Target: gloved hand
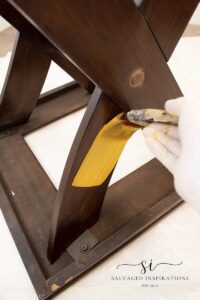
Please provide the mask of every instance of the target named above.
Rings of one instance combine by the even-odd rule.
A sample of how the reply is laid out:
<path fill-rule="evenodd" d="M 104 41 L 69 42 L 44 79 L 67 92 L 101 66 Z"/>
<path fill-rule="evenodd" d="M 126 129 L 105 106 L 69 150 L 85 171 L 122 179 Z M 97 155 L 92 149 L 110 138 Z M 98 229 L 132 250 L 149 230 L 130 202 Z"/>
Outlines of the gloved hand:
<path fill-rule="evenodd" d="M 173 174 L 174 178 L 175 189 L 182 199 L 189 202 L 200 211 L 200 101 L 192 99 L 193 100 L 188 100 L 182 97 L 174 100 L 166 101 L 165 108 L 168 113 L 179 116 L 179 122 L 178 127 L 156 124 L 152 124 L 143 130 L 147 145 L 151 151 L 160 162 Z"/>

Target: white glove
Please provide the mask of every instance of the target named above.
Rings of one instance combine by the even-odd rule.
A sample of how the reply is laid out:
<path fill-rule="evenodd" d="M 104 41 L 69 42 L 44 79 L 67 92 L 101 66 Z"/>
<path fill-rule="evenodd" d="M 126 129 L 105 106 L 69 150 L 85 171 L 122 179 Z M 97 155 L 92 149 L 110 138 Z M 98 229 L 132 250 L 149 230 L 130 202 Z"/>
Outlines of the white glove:
<path fill-rule="evenodd" d="M 151 151 L 160 162 L 173 174 L 174 178 L 175 189 L 182 199 L 189 202 L 200 211 L 200 101 L 196 100 L 188 100 L 182 97 L 174 100 L 166 101 L 165 108 L 168 113 L 179 116 L 179 127 L 156 124 L 152 124 L 143 130 L 147 145 Z"/>

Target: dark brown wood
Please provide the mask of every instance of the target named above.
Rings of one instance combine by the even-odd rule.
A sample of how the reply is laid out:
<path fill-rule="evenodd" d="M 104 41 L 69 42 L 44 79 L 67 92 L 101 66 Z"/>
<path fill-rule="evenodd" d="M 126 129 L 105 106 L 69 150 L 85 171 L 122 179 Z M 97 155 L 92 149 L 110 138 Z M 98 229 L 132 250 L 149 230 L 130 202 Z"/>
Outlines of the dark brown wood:
<path fill-rule="evenodd" d="M 118 230 L 112 234 L 112 238 L 108 238 L 104 240 L 104 242 L 100 243 L 86 255 L 83 255 L 81 259 L 77 262 L 74 262 L 71 266 L 67 267 L 57 274 L 48 280 L 48 284 L 55 284 L 59 287 L 57 291 L 59 291 L 68 284 L 79 276 L 89 268 L 93 267 L 101 260 L 105 259 L 115 251 L 124 245 L 133 238 L 137 238 L 146 228 L 146 226 L 150 226 L 154 221 L 158 220 L 165 214 L 166 214 L 183 202 L 182 201 L 175 192 L 172 192 L 154 205 L 148 209 L 143 209 L 142 213 L 137 215 L 129 222 L 120 229 L 122 230 Z"/>
<path fill-rule="evenodd" d="M 79 261 L 75 261 L 67 252 L 63 252 L 62 256 L 52 265 L 46 257 L 46 253 L 50 223 L 50 216 L 52 212 L 56 191 L 52 184 L 26 144 L 21 134 L 17 133 L 12 136 L 0 139 L 0 147 L 1 151 L 0 162 L 1 167 L 0 174 L 1 181 L 0 192 L 0 202 L 1 208 L 25 265 L 40 299 L 48 299 L 72 281 L 132 238 L 136 236 L 152 223 L 180 203 L 180 199 L 173 191 L 173 184 L 170 173 L 155 160 L 152 161 L 113 185 L 107 191 L 100 218 L 98 222 L 89 229 L 100 242 L 89 251 L 83 254 Z M 38 126 L 37 115 L 43 119 L 43 124 L 50 121 L 45 119 L 44 111 L 51 116 L 52 105 L 57 106 L 56 101 L 50 99 L 42 104 L 36 107 L 37 113 L 32 115 L 32 126 L 28 129 L 27 124 L 19 126 L 21 132 L 27 132 Z M 74 103 L 76 93 L 82 89 L 73 87 L 69 92 L 66 103 Z M 131 187 L 133 192 L 126 193 Z M 65 100 L 61 98 L 61 103 Z"/>
<path fill-rule="evenodd" d="M 178 97 L 181 93 L 151 32 L 131 0 L 120 2 L 116 0 L 104 3 L 97 1 L 84 3 L 78 0 L 74 2 L 62 1 L 62 13 L 54 1 L 43 2 L 43 13 L 45 8 L 48 12 L 48 22 L 42 12 L 40 18 L 36 12 L 39 7 L 39 1 L 33 1 L 30 6 L 23 0 L 9 1 L 20 6 L 20 11 L 25 11 L 32 20 L 46 37 L 61 51 L 68 55 L 108 94 L 117 105 L 124 109 L 147 107 L 162 107 L 166 99 Z M 88 189 L 76 189 L 71 186 L 71 182 L 94 138 L 105 122 L 100 120 L 108 112 L 105 108 L 99 117 L 97 113 L 92 125 L 95 130 L 91 131 L 85 126 L 84 121 L 81 126 L 64 171 L 54 210 L 48 250 L 48 257 L 53 262 L 65 248 L 81 233 L 98 218 L 105 192 L 109 182 L 109 178 L 101 187 Z M 134 83 L 139 70 L 142 75 L 143 81 L 136 85 Z M 52 26 L 54 16 L 52 11 L 59 16 L 59 25 Z M 94 68 L 94 62 L 101 57 L 101 68 Z M 74 26 L 72 35 L 71 26 L 78 18 L 80 27 Z M 95 33 L 101 31 L 101 40 Z M 103 14 L 105 19 L 98 18 L 98 14 Z M 92 201 L 95 195 L 101 200 Z M 83 147 L 78 147 L 81 140 Z M 117 50 L 112 48 L 117 44 Z M 94 48 L 91 39 L 95 45 Z M 146 48 L 144 53 L 144 44 Z"/>
<path fill-rule="evenodd" d="M 172 97 L 178 97 L 181 93 L 177 86 L 161 52 L 148 26 L 132 0 L 126 0 L 122 1 L 118 0 L 107 1 L 91 0 L 86 1 L 78 0 L 60 0 L 58 6 L 55 0 L 34 1 L 18 0 L 7 0 L 13 5 L 54 45 L 61 52 L 71 58 L 88 77 L 94 82 L 123 110 L 128 110 L 132 108 L 154 107 L 161 107 L 164 101 Z M 143 69 L 145 76 L 144 84 L 135 88 L 131 83 L 134 72 L 139 69 Z M 166 88 L 165 81 L 167 81 L 170 88 Z M 59 18 L 59 22 L 55 21 Z"/>
<path fill-rule="evenodd" d="M 91 96 L 82 88 L 76 83 L 70 83 L 60 90 L 56 89 L 41 96 L 39 100 L 39 104 L 34 110 L 28 122 L 16 128 L 17 132 L 23 135 L 27 134 L 42 127 L 67 115 L 73 112 L 86 106 L 88 103 Z M 47 112 L 47 108 L 46 104 L 48 104 L 48 114 Z"/>
<path fill-rule="evenodd" d="M 9 136 L 4 135 L 0 136 L 0 177 L 2 185 L 0 189 L 0 201 L 3 212 L 38 294 L 41 299 L 48 299 L 63 287 L 128 241 L 181 202 L 173 189 L 173 179 L 169 172 L 155 160 L 143 166 L 107 189 L 110 177 L 100 187 L 75 189 L 70 185 L 95 137 L 104 124 L 121 111 L 133 108 L 154 107 L 162 107 L 166 99 L 178 97 L 181 93 L 165 61 L 166 60 L 156 40 L 144 18 L 131 0 L 94 1 L 68 0 L 52 0 L 45 1 L 8 0 L 23 16 L 29 33 L 36 28 L 37 36 L 39 30 L 43 49 L 47 46 L 49 51 L 45 58 L 55 56 L 65 69 L 71 68 L 75 73 L 81 69 L 80 81 L 84 81 L 84 86 L 88 83 L 83 74 L 102 89 L 96 88 L 79 129 L 67 161 L 58 193 L 24 141 L 23 135 L 55 120 L 87 104 L 89 96 L 73 83 L 66 87 L 66 91 L 57 90 L 55 94 L 45 95 L 39 102 L 28 123 L 21 125 Z M 92 249 L 75 259 L 66 251 L 62 251 L 87 228 L 94 237 Z M 72 59 L 77 68 L 70 66 L 64 57 Z M 50 260 L 55 261 L 52 265 L 47 258 L 47 245 Z M 50 215 L 53 215 L 52 225 L 50 221 Z M 49 229 L 50 233 L 49 246 L 48 241 Z M 98 218 L 102 207 L 101 218 Z"/>
<path fill-rule="evenodd" d="M 18 125 L 27 121 L 36 105 L 50 65 L 50 59 L 47 54 L 45 46 L 36 38 L 27 34 L 19 33 L 16 39 L 16 43 L 14 48 L 7 75 L 1 95 L 0 112 L 0 130 L 4 129 L 10 126 Z"/>
<path fill-rule="evenodd" d="M 0 15 L 6 20 L 14 27 L 19 31 L 22 32 L 29 32 L 31 35 L 33 32 L 34 36 L 36 34 L 36 30 L 20 13 L 10 4 L 9 4 L 7 0 L 1 0 L 0 3 Z M 44 41 L 46 40 L 38 31 L 38 36 Z"/>
<path fill-rule="evenodd" d="M 72 64 L 70 60 L 69 60 L 61 53 L 56 49 L 54 48 L 51 49 L 51 53 L 50 55 L 53 61 L 57 64 L 64 70 L 69 74 L 83 87 L 90 93 L 94 90 L 94 84 L 73 64 Z"/>
<path fill-rule="evenodd" d="M 105 123 L 120 111 L 115 109 L 111 113 L 106 105 L 95 107 L 91 101 L 91 106 L 88 107 L 85 118 L 80 126 L 79 131 L 76 138 L 67 161 L 63 174 L 60 187 L 56 198 L 50 235 L 48 253 L 49 260 L 54 262 L 62 251 L 79 235 L 87 228 L 96 222 L 98 218 L 106 190 L 109 184 L 110 176 L 100 187 L 86 188 L 75 188 L 71 186 L 72 180 L 76 174 L 96 135 Z M 127 45 L 118 43 L 117 52 L 120 55 L 123 66 L 120 64 L 119 60 L 114 63 L 116 53 L 107 52 L 103 53 L 102 50 L 103 45 L 102 40 L 98 41 L 97 46 L 102 54 L 101 60 L 110 65 L 111 72 L 114 71 L 115 81 L 118 90 L 118 80 L 116 76 L 121 77 L 121 72 L 124 76 L 128 69 L 132 68 L 131 56 L 135 55 L 134 62 L 138 67 L 142 56 L 146 64 L 145 69 L 141 68 L 137 68 L 129 82 L 129 87 L 132 83 L 132 98 L 127 104 L 126 99 L 127 85 L 123 78 L 119 84 L 121 89 L 119 93 L 123 93 L 124 97 L 123 101 L 124 107 L 134 108 L 136 104 L 133 97 L 137 96 L 137 108 L 144 107 L 151 107 L 155 105 L 162 108 L 167 93 L 169 98 L 174 98 L 181 95 L 180 90 L 173 77 L 152 35 L 149 31 L 148 27 L 140 16 L 133 4 L 128 5 L 129 1 L 125 1 L 126 5 L 120 5 L 126 16 L 130 18 L 133 23 L 136 27 L 131 31 L 126 27 L 127 33 L 132 34 L 127 40 Z M 114 0 L 112 6 L 116 14 L 115 16 L 109 12 L 105 21 L 108 32 L 110 29 L 111 41 L 115 44 L 112 38 L 122 36 L 124 32 L 123 26 L 121 28 L 113 28 L 112 23 L 118 24 L 118 17 L 122 15 L 119 11 L 118 2 Z M 144 39 L 144 43 L 147 42 L 147 49 L 151 49 L 154 54 L 154 58 L 157 63 L 156 65 L 152 65 L 148 55 L 142 53 L 140 43 L 137 44 L 137 40 L 132 43 L 134 35 Z M 94 7 L 102 10 L 106 8 L 104 4 L 93 2 L 93 9 L 88 12 L 84 11 L 86 18 L 88 14 L 92 19 L 93 25 L 100 31 L 100 22 L 93 19 Z M 90 39 L 93 35 L 93 31 L 85 27 L 85 32 L 78 34 L 77 40 L 83 35 L 87 41 L 86 32 Z M 109 84 L 113 84 L 108 75 L 108 78 L 102 75 L 106 70 L 99 70 L 103 86 L 105 79 Z M 77 6 L 69 5 L 69 10 L 75 8 L 78 10 L 78 18 L 82 19 L 79 10 L 82 6 L 80 1 L 77 1 Z M 129 49 L 131 55 L 128 54 L 125 63 L 123 58 L 124 48 Z M 116 103 L 121 107 L 121 102 L 117 101 L 117 96 L 112 98 L 113 104 L 113 108 Z M 154 88 L 148 80 L 148 76 L 156 76 L 154 79 Z M 143 83 L 137 80 L 137 74 L 142 74 Z M 158 85 L 161 84 L 155 80 L 162 77 L 163 78 L 162 87 Z M 136 19 L 131 18 L 128 10 L 128 6 Z M 89 52 L 92 58 L 98 53 Z M 82 62 L 86 63 L 86 57 L 82 58 Z M 87 62 L 87 67 L 93 63 L 91 58 L 91 63 Z M 111 107 L 110 100 L 106 101 Z M 99 72 L 97 67 L 95 75 Z M 115 69 L 117 64 L 120 69 Z M 95 98 L 93 98 L 94 103 L 97 103 Z M 121 21 L 127 22 L 127 20 L 122 19 Z M 57 32 L 56 38 L 60 37 Z M 92 48 L 91 43 L 87 46 Z M 139 47 L 136 49 L 134 43 Z M 103 95 L 104 103 L 106 98 Z M 90 116 L 88 119 L 87 114 Z M 116 32 L 116 29 L 120 32 Z"/>
<path fill-rule="evenodd" d="M 89 188 L 78 188 L 72 186 L 72 181 L 80 166 L 82 161 L 87 153 L 95 138 L 101 128 L 105 124 L 121 111 L 114 105 L 107 96 L 105 96 L 97 87 L 87 108 L 86 112 L 80 125 L 78 133 L 71 148 L 61 181 L 58 193 L 57 192 L 53 213 L 52 224 L 50 234 L 48 252 L 48 256 L 51 262 L 53 262 L 57 259 L 61 252 L 65 250 L 68 245 L 86 229 L 97 221 L 105 195 L 110 178 L 110 177 L 100 186 Z"/>
<path fill-rule="evenodd" d="M 137 105 L 137 108 L 149 106 L 155 106 L 160 107 L 167 98 L 180 96 L 181 92 L 173 78 L 161 52 L 154 39 L 151 32 L 131 0 L 127 0 L 119 5 L 119 1 L 115 0 L 105 4 L 88 1 L 87 5 L 77 0 L 72 3 L 64 1 L 60 3 L 62 11 L 53 0 L 43 2 L 43 6 L 40 14 L 36 14 L 40 5 L 39 1 L 34 1 L 29 5 L 23 0 L 9 1 L 9 2 L 15 5 L 24 16 L 30 19 L 41 32 L 63 53 L 70 56 L 92 79 L 103 88 L 106 93 L 111 96 L 113 101 L 123 109 L 130 109 Z M 93 189 L 87 189 L 87 197 L 84 189 L 76 190 L 71 187 L 71 180 L 81 163 L 90 145 L 103 123 L 97 117 L 98 121 L 93 121 L 94 135 L 84 132 L 87 128 L 83 121 L 70 155 L 64 172 L 57 198 L 54 212 L 48 252 L 49 258 L 53 261 L 70 242 L 86 228 L 97 220 L 107 185 L 109 181 L 99 189 L 104 191 L 100 196 L 101 200 L 96 202 L 94 206 L 90 206 L 90 192 L 93 198 Z M 98 59 L 100 54 L 102 70 L 94 68 L 94 61 Z M 134 83 L 139 70 L 142 75 L 143 81 L 136 85 Z M 79 20 L 79 27 L 74 26 L 73 32 L 78 33 L 72 38 L 71 24 L 74 24 L 77 19 Z M 53 11 L 60 19 L 59 24 L 55 24 Z M 148 56 L 143 54 L 143 44 L 147 46 Z M 100 12 L 104 13 L 104 22 L 97 17 Z M 131 59 L 133 54 L 137 54 L 137 58 L 132 63 Z M 98 39 L 95 32 L 101 32 L 102 38 Z M 113 48 L 114 43 L 119 46 L 116 52 Z M 84 207 L 85 211 L 79 209 L 79 203 Z M 95 105 L 93 114 L 98 116 Z M 48 12 L 48 19 L 42 14 Z M 80 23 L 82 31 L 78 32 L 76 28 L 80 28 Z M 157 61 L 152 69 L 152 61 Z M 90 116 L 90 105 L 87 111 Z M 107 113 L 106 109 L 100 116 Z M 80 202 L 73 200 L 78 197 Z M 132 99 L 137 98 L 137 104 Z M 78 146 L 82 142 L 83 148 Z M 141 37 L 142 42 L 137 38 Z M 94 48 L 91 39 L 95 44 Z M 105 52 L 105 43 L 107 47 Z M 97 193 L 96 187 L 94 193 Z M 72 222 L 71 217 L 73 211 Z"/>
<path fill-rule="evenodd" d="M 169 0 L 142 0 L 144 1 L 139 1 L 141 10 L 155 37 L 157 41 L 167 60 L 169 59 L 180 38 L 197 6 L 199 4 L 199 0 L 175 0 L 177 1 Z"/>
<path fill-rule="evenodd" d="M 69 255 L 65 254 L 53 265 L 50 265 L 46 255 L 49 232 L 49 227 L 46 222 L 49 213 L 51 214 L 53 203 L 56 193 L 55 189 L 24 140 L 23 135 L 27 134 L 60 118 L 67 114 L 83 107 L 88 104 L 89 96 L 78 84 L 73 82 L 60 89 L 56 89 L 42 95 L 40 99 L 39 104 L 35 109 L 28 123 L 18 126 L 15 132 L 11 136 L 0 139 L 0 147 L 1 151 L 0 160 L 0 205 L 19 251 L 36 290 L 38 295 L 39 299 L 46 299 L 53 293 L 46 280 L 59 271 L 65 266 L 73 261 Z M 25 184 L 26 175 L 28 180 Z M 31 239 L 35 237 L 35 242 Z M 33 201 L 35 203 L 32 208 Z M 13 160 L 16 163 L 12 164 Z"/>
<path fill-rule="evenodd" d="M 69 74 L 83 87 L 90 93 L 94 88 L 94 86 L 92 82 L 69 60 L 65 57 L 59 52 L 58 52 L 56 48 L 52 46 L 50 42 L 46 40 L 46 38 L 36 29 L 11 5 L 5 0 L 1 0 L 0 3 L 0 14 L 12 25 L 21 33 L 29 35 L 30 37 L 35 36 L 36 36 L 39 41 L 45 45 L 48 49 L 48 53 L 49 57 L 53 60 L 62 68 Z"/>

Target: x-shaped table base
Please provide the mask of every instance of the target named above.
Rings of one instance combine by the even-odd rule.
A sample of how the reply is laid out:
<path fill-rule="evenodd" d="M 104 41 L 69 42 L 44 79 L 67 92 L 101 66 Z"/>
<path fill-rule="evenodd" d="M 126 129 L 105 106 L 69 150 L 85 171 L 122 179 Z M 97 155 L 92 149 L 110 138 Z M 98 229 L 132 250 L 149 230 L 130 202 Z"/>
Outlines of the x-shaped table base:
<path fill-rule="evenodd" d="M 0 13 L 20 31 L 2 95 L 0 110 L 0 146 L 1 150 L 0 161 L 1 182 L 0 193 L 1 207 L 21 255 L 40 299 L 47 299 L 77 277 L 141 232 L 181 202 L 174 191 L 172 177 L 158 161 L 153 160 L 108 188 L 111 175 L 102 185 L 90 188 L 76 188 L 72 186 L 72 181 L 101 127 L 121 111 L 144 107 L 161 108 L 166 100 L 180 96 L 181 92 L 166 63 L 198 2 L 189 1 L 160 1 L 156 7 L 154 0 L 140 1 L 139 9 L 131 0 L 94 1 L 66 0 L 57 1 L 53 0 L 43 1 L 9 0 L 0 2 Z M 22 138 L 26 134 L 86 105 L 88 106 L 68 157 L 59 188 L 58 193 Z M 47 94 L 38 103 L 38 98 L 52 59 L 68 72 L 82 87 L 74 83 Z M 164 22 L 159 14 L 163 13 Z M 18 102 L 16 106 L 16 95 Z"/>

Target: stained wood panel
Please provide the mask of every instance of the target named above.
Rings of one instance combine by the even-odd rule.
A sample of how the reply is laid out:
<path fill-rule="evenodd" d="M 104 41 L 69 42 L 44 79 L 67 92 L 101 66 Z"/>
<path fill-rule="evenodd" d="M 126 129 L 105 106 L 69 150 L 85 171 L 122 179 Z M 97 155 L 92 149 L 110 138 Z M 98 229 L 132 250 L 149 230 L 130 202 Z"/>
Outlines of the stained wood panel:
<path fill-rule="evenodd" d="M 107 1 L 90 0 L 86 1 L 78 0 L 60 0 L 57 6 L 57 1 L 51 0 L 46 0 L 42 1 L 37 0 L 29 2 L 25 0 L 8 0 L 13 5 L 50 41 L 64 54 L 70 57 L 83 71 L 90 78 L 118 105 L 123 109 L 127 110 L 131 108 L 154 107 L 161 107 L 168 98 L 181 96 L 181 92 L 177 86 L 161 52 L 148 26 L 132 0 L 127 0 L 121 1 L 117 0 Z M 136 87 L 132 86 L 133 73 L 139 69 L 144 71 L 145 79 L 143 83 Z M 168 86 L 166 89 L 166 81 Z"/>
<path fill-rule="evenodd" d="M 98 220 L 100 212 L 111 175 L 108 177 L 102 185 L 89 188 L 79 188 L 72 186 L 72 182 L 84 158 L 87 153 L 100 129 L 111 119 L 120 112 L 119 108 L 115 106 L 112 102 L 100 89 L 96 88 L 90 101 L 72 146 L 65 166 L 56 198 L 54 208 L 49 241 L 48 256 L 51 262 L 53 262 L 59 257 L 60 253 L 66 249 L 69 244 L 85 230 L 92 225 Z"/>
<path fill-rule="evenodd" d="M 175 0 L 177 1 L 169 0 L 142 0 L 140 4 L 140 8 L 155 37 L 159 45 L 167 60 L 168 60 L 172 54 L 174 49 L 187 25 L 198 4 L 199 4 L 199 0 Z"/>
<path fill-rule="evenodd" d="M 66 94 L 58 91 L 53 95 L 46 95 L 34 111 L 28 123 L 20 126 L 10 136 L 2 135 L 0 141 L 1 154 L 0 159 L 1 168 L 0 203 L 8 224 L 34 284 L 40 299 L 47 299 L 66 285 L 134 237 L 181 202 L 173 189 L 173 179 L 169 172 L 155 160 L 152 161 L 113 185 L 108 189 L 109 177 L 102 186 L 85 189 L 73 189 L 71 182 L 95 137 L 102 126 L 120 111 L 133 108 L 154 107 L 162 107 L 164 100 L 182 95 L 167 65 L 163 49 L 166 49 L 155 35 L 153 27 L 148 24 L 132 0 L 121 0 L 101 1 L 96 0 L 80 1 L 60 0 L 58 6 L 58 1 L 52 0 L 35 1 L 17 0 L 9 0 L 0 3 L 10 3 L 18 12 L 27 26 L 27 32 L 40 32 L 42 44 L 51 50 L 46 57 L 53 55 L 65 68 L 72 67 L 69 62 L 73 61 L 73 70 L 81 70 L 81 81 L 88 83 L 87 78 L 98 85 L 89 104 L 68 158 L 58 193 L 56 193 L 52 184 L 24 141 L 22 136 L 79 108 L 88 103 L 88 94 L 73 84 L 67 87 Z M 63 249 L 89 226 L 98 243 L 88 253 L 80 254 L 80 259 L 75 260 Z M 58 258 L 53 265 L 47 260 L 47 248 L 49 231 L 51 232 L 49 243 L 49 258 L 53 261 Z M 180 28 L 188 17 L 188 13 L 183 9 L 184 19 Z M 98 220 L 102 204 L 102 217 Z M 50 221 L 50 215 L 53 215 L 52 225 Z M 65 62 L 65 57 L 71 59 Z M 175 17 L 173 9 L 173 22 Z"/>
<path fill-rule="evenodd" d="M 92 82 L 70 61 L 65 57 L 63 57 L 62 53 L 58 52 L 56 48 L 52 46 L 40 32 L 32 26 L 30 22 L 29 22 L 11 5 L 5 0 L 0 0 L 0 14 L 13 26 L 21 33 L 26 34 L 32 38 L 32 44 L 35 44 L 35 48 L 38 42 L 34 43 L 33 37 L 36 37 L 39 42 L 44 44 L 48 50 L 46 54 L 68 73 L 83 87 L 89 92 L 93 91 L 94 86 Z M 40 55 L 39 51 L 42 51 L 38 47 L 38 55 Z"/>

